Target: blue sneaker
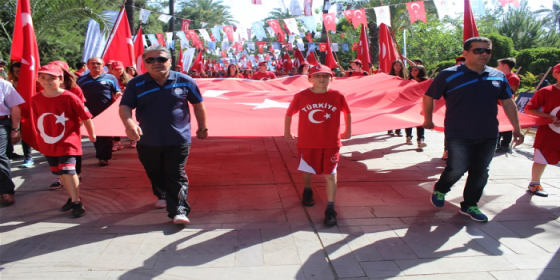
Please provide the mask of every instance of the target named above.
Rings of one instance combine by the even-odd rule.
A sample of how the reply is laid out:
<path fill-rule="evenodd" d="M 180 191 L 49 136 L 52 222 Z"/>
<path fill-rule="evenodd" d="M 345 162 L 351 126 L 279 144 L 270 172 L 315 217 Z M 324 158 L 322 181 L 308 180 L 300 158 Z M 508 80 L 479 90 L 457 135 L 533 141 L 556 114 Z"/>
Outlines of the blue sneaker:
<path fill-rule="evenodd" d="M 23 168 L 29 168 L 33 166 L 34 164 L 34 160 L 31 158 L 26 158 L 20 167 Z"/>
<path fill-rule="evenodd" d="M 488 217 L 481 212 L 477 206 L 471 206 L 467 207 L 462 207 L 461 206 L 460 213 L 464 215 L 470 216 L 471 219 L 480 222 L 488 222 Z"/>
<path fill-rule="evenodd" d="M 444 206 L 445 200 L 445 193 L 442 193 L 438 191 L 434 191 L 431 197 L 431 202 L 435 207 L 439 207 L 440 208 Z"/>

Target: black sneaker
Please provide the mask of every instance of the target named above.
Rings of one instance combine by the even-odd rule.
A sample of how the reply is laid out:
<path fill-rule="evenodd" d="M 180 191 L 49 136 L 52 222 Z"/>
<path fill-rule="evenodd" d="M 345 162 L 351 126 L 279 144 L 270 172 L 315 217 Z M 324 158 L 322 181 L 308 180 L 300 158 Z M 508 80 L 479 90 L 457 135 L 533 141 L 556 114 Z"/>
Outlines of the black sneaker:
<path fill-rule="evenodd" d="M 325 226 L 330 227 L 337 225 L 337 218 L 336 220 L 337 212 L 333 209 L 326 209 L 325 212 L 325 217 L 324 222 Z"/>
<path fill-rule="evenodd" d="M 302 199 L 302 204 L 305 206 L 309 207 L 314 206 L 313 192 L 311 188 L 304 188 Z"/>
<path fill-rule="evenodd" d="M 74 202 L 72 206 L 72 214 L 74 218 L 78 218 L 84 216 L 85 214 L 85 207 L 84 207 L 82 202 L 80 201 L 76 201 L 78 202 Z"/>
<path fill-rule="evenodd" d="M 510 154 L 514 152 L 513 151 L 511 147 L 507 146 L 499 146 L 495 151 L 495 153 L 499 154 L 510 153 Z"/>
<path fill-rule="evenodd" d="M 63 186 L 59 178 L 57 177 L 56 179 L 49 187 L 50 190 L 55 190 L 63 187 Z"/>
<path fill-rule="evenodd" d="M 70 210 L 73 209 L 73 204 L 71 200 L 71 198 L 68 198 L 67 202 L 61 207 L 61 211 L 65 212 Z"/>

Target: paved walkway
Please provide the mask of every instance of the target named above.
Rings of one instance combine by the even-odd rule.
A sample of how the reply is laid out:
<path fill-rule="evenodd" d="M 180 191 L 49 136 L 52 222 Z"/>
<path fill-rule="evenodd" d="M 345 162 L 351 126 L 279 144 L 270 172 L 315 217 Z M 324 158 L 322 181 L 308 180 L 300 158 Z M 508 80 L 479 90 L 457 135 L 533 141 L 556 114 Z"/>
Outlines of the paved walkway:
<path fill-rule="evenodd" d="M 316 205 L 310 208 L 301 207 L 302 178 L 298 172 L 295 143 L 281 138 L 249 138 L 245 139 L 215 138 L 194 142 L 187 169 L 190 181 L 189 200 L 193 208 L 188 226 L 174 226 L 163 211 L 152 208 L 155 200 L 134 149 L 129 148 L 116 152 L 110 166 L 98 168 L 91 143 L 84 142 L 85 150 L 82 195 L 87 215 L 76 220 L 58 210 L 67 198 L 64 190 L 48 191 L 48 185 L 53 181 L 44 158 L 36 156 L 36 167 L 26 169 L 12 168 L 17 187 L 16 205 L 0 209 L 0 279 L 9 279 L 357 279 L 560 279 L 560 166 L 548 166 L 543 182 L 550 194 L 548 198 L 535 197 L 525 191 L 531 171 L 532 147 L 524 143 L 515 154 L 496 156 L 491 166 L 490 179 L 481 202 L 481 209 L 491 217 L 488 224 L 477 223 L 458 213 L 464 179 L 447 195 L 448 202 L 443 209 L 436 209 L 428 202 L 432 186 L 446 164 L 441 159 L 443 134 L 427 130 L 427 147 L 423 151 L 404 145 L 404 139 L 378 133 L 359 137 L 346 141 L 339 170 L 339 188 L 336 205 L 339 216 L 338 226 L 326 229 L 322 224 L 325 201 L 325 184 L 319 176 L 315 181 Z"/>

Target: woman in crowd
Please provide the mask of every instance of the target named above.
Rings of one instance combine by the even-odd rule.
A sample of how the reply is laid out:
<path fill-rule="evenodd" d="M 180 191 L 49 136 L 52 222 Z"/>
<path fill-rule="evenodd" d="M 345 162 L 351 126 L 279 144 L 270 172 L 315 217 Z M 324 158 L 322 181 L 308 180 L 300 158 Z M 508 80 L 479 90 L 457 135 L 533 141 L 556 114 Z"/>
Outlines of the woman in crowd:
<path fill-rule="evenodd" d="M 298 74 L 301 75 L 308 75 L 310 66 L 308 62 L 307 61 L 303 61 L 299 67 L 298 70 Z"/>
<path fill-rule="evenodd" d="M 243 73 L 243 77 L 246 79 L 252 79 L 253 71 L 252 69 L 248 68 L 246 69 L 245 69 Z"/>
<path fill-rule="evenodd" d="M 407 79 L 407 75 L 404 70 L 404 66 L 402 62 L 403 61 L 396 59 L 398 60 L 393 61 L 389 75 L 397 76 L 404 79 Z M 388 135 L 392 136 L 396 136 L 395 135 L 402 138 L 401 129 L 396 129 L 395 131 L 391 130 L 388 131 Z"/>
<path fill-rule="evenodd" d="M 414 80 L 419 83 L 428 80 L 426 68 L 421 65 L 416 65 L 411 68 L 410 76 L 409 80 Z M 424 142 L 424 133 L 425 129 L 421 126 L 416 127 L 417 135 L 417 145 L 420 150 L 428 145 Z M 412 128 L 406 128 L 406 145 L 412 145 Z"/>
<path fill-rule="evenodd" d="M 227 70 L 225 77 L 226 78 L 238 78 L 243 79 L 244 77 L 240 72 L 239 68 L 234 64 L 229 64 Z"/>
<path fill-rule="evenodd" d="M 138 76 L 138 73 L 135 67 L 133 66 L 128 66 L 125 68 L 125 72 L 131 77 L 131 79 L 134 77 Z"/>

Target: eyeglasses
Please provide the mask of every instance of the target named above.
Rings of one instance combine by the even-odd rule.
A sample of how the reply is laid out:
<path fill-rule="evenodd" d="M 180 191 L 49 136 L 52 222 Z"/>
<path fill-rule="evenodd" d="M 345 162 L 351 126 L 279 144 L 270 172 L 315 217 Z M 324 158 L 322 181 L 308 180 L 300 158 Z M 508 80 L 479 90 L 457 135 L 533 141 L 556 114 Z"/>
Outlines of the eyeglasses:
<path fill-rule="evenodd" d="M 475 54 L 479 55 L 484 53 L 485 51 L 488 55 L 492 54 L 492 49 L 490 48 L 474 48 L 476 49 L 472 49 L 473 54 Z"/>
<path fill-rule="evenodd" d="M 152 64 L 157 61 L 159 63 L 164 63 L 168 61 L 170 59 L 166 57 L 150 57 L 143 60 L 148 64 Z"/>

